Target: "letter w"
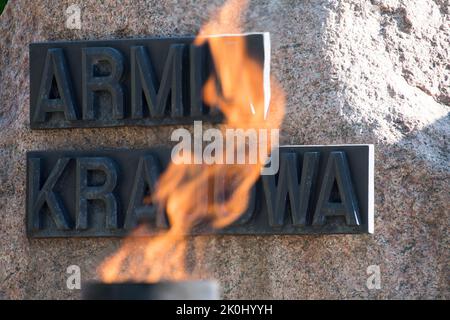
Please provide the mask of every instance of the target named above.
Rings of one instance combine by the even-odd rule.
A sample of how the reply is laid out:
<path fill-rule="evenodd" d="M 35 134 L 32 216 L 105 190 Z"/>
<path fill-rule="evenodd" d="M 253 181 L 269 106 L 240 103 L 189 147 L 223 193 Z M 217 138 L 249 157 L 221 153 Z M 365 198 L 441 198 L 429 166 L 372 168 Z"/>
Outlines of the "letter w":
<path fill-rule="evenodd" d="M 298 170 L 297 172 L 298 156 L 294 153 L 282 153 L 280 156 L 281 163 L 278 178 L 278 183 L 276 183 L 275 175 L 266 175 L 262 176 L 263 187 L 268 211 L 270 226 L 279 227 L 284 223 L 287 199 L 289 198 L 293 226 L 302 226 L 306 224 L 307 220 L 307 214 L 311 193 L 316 179 L 319 155 L 319 152 L 306 152 L 303 157 L 303 163 L 300 184 L 298 181 Z"/>

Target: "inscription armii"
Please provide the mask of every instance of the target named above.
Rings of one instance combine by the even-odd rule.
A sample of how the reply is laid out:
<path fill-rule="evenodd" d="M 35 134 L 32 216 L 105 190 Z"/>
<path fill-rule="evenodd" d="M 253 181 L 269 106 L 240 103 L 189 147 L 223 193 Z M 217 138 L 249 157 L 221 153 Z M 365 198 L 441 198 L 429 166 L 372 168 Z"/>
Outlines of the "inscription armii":
<path fill-rule="evenodd" d="M 30 121 L 32 129 L 78 127 L 104 127 L 132 125 L 188 124 L 195 120 L 221 121 L 221 115 L 216 108 L 204 105 L 202 89 L 207 78 L 215 70 L 207 45 L 197 46 L 193 44 L 194 37 L 181 38 L 127 39 L 123 40 L 34 43 L 30 45 Z M 264 57 L 263 34 L 250 34 L 245 36 L 249 53 L 263 65 Z M 230 43 L 238 36 L 227 36 Z"/>
<path fill-rule="evenodd" d="M 170 152 L 162 147 L 148 150 L 82 151 L 67 151 L 29 152 L 27 156 L 28 162 L 28 191 L 27 224 L 28 234 L 33 237 L 78 236 L 123 236 L 142 219 L 149 221 L 155 231 L 169 227 L 166 216 L 153 206 L 144 204 L 144 197 L 153 191 L 159 176 L 169 161 Z M 372 147 L 367 145 L 356 146 L 282 147 L 280 155 L 280 170 L 276 176 L 262 176 L 259 182 L 252 189 L 248 208 L 234 224 L 216 232 L 226 234 L 294 234 L 317 233 L 363 233 L 372 232 L 373 192 L 371 183 L 373 154 Z M 198 227 L 193 233 L 209 233 L 213 231 L 205 227 Z M 205 200 L 206 195 L 199 195 Z"/>

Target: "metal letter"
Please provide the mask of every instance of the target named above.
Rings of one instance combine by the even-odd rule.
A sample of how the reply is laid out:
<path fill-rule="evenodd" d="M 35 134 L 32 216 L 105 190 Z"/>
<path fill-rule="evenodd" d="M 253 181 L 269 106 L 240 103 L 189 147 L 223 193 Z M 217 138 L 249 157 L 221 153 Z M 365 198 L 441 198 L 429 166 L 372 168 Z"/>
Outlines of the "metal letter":
<path fill-rule="evenodd" d="M 155 186 L 161 172 L 159 163 L 156 157 L 152 155 L 147 155 L 140 158 L 136 172 L 130 198 L 129 206 L 128 207 L 125 222 L 124 229 L 131 229 L 136 226 L 138 220 L 144 218 L 147 220 L 156 218 L 156 227 L 165 228 L 168 226 L 166 218 L 164 214 L 158 215 L 157 209 L 156 205 L 144 205 L 144 196 L 151 196 L 155 190 Z"/>
<path fill-rule="evenodd" d="M 73 95 L 73 88 L 69 72 L 63 50 L 59 48 L 48 49 L 40 86 L 36 107 L 31 121 L 40 122 L 46 122 L 46 113 L 63 112 L 66 120 L 77 120 L 77 107 Z M 58 97 L 51 97 L 53 79 L 55 79 L 56 85 L 58 92 Z"/>
<path fill-rule="evenodd" d="M 278 179 L 278 183 L 275 184 L 275 175 L 266 175 L 262 176 L 263 185 L 269 217 L 269 224 L 272 226 L 283 226 L 286 209 L 286 200 L 289 195 L 289 200 L 292 218 L 292 222 L 294 226 L 302 226 L 306 225 L 307 219 L 307 211 L 309 206 L 312 187 L 317 175 L 317 171 L 319 154 L 316 152 L 308 152 L 304 154 L 302 173 L 300 185 L 298 181 L 298 174 L 297 170 L 298 158 L 297 154 L 289 152 L 280 154 L 281 161 Z"/>
<path fill-rule="evenodd" d="M 82 49 L 82 65 L 83 107 L 83 120 L 95 120 L 94 99 L 94 95 L 96 91 L 105 91 L 111 93 L 112 109 L 112 117 L 115 119 L 122 119 L 124 116 L 124 96 L 123 89 L 120 83 L 124 66 L 122 54 L 116 49 L 108 47 L 90 47 Z M 111 67 L 111 73 L 107 76 L 95 76 L 94 71 L 94 66 L 100 61 L 107 61 Z"/>
<path fill-rule="evenodd" d="M 232 181 L 226 181 L 225 174 L 218 174 L 214 180 L 214 196 L 215 212 L 221 214 L 230 214 L 226 210 L 225 206 L 221 205 L 227 200 L 226 195 L 231 193 L 225 188 L 229 188 L 233 185 Z M 256 184 L 249 190 L 247 207 L 246 209 L 232 225 L 243 225 L 249 222 L 253 215 L 256 209 Z"/>
<path fill-rule="evenodd" d="M 97 199 L 101 200 L 105 203 L 106 211 L 105 215 L 106 219 L 106 229 L 114 229 L 118 227 L 117 214 L 118 210 L 116 197 L 113 193 L 117 183 L 117 168 L 115 163 L 112 159 L 104 157 L 83 157 L 76 160 L 76 197 L 77 201 L 76 206 L 77 217 L 76 222 L 76 229 L 88 229 L 88 200 L 92 200 Z M 106 177 L 105 184 L 98 186 L 88 186 L 88 171 L 103 171 Z"/>
<path fill-rule="evenodd" d="M 156 89 L 156 78 L 149 58 L 144 47 L 140 46 L 131 48 L 131 68 L 132 114 L 132 118 L 139 119 L 144 116 L 143 112 L 144 104 L 142 92 L 144 95 L 147 103 L 150 116 L 158 118 L 164 117 L 169 96 L 171 97 L 171 117 L 183 117 L 183 57 L 185 44 L 173 44 L 170 47 L 158 91 Z"/>
<path fill-rule="evenodd" d="M 205 113 L 206 109 L 203 102 L 203 98 L 202 91 L 204 84 L 205 73 L 205 69 L 204 65 L 206 60 L 206 56 L 204 46 L 199 46 L 192 44 L 189 49 L 190 49 L 190 100 L 191 106 L 190 111 L 190 115 L 194 117 L 202 116 Z"/>
<path fill-rule="evenodd" d="M 31 230 L 39 230 L 41 226 L 40 219 L 40 212 L 44 204 L 46 203 L 52 218 L 55 224 L 58 229 L 66 230 L 70 229 L 70 222 L 64 205 L 60 197 L 53 190 L 58 180 L 61 176 L 68 163 L 71 158 L 59 158 L 41 189 L 41 158 L 31 158 L 28 160 L 29 172 L 28 178 L 29 194 L 29 203 L 30 213 L 28 217 L 28 225 Z"/>
<path fill-rule="evenodd" d="M 144 46 L 133 46 L 130 51 L 131 59 L 131 92 L 132 96 L 131 115 L 133 119 L 141 119 L 144 115 L 144 108 L 143 93 L 144 93 L 148 107 L 150 113 L 155 113 L 155 107 L 157 103 L 157 99 L 156 84 L 157 82 L 153 67 Z"/>
<path fill-rule="evenodd" d="M 347 225 L 360 225 L 360 218 L 358 205 L 352 182 L 348 163 L 344 152 L 340 151 L 333 151 L 330 154 L 327 164 L 314 216 L 313 225 L 321 225 L 325 224 L 326 217 L 331 216 L 345 216 Z M 333 186 L 335 180 L 336 180 L 339 191 L 341 202 L 331 202 L 330 198 Z"/>

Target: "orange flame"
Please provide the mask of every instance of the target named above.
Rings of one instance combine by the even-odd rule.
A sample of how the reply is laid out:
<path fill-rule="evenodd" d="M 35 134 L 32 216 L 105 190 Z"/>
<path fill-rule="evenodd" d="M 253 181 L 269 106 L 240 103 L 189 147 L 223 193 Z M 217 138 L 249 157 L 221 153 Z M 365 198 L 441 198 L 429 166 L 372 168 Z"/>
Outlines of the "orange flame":
<path fill-rule="evenodd" d="M 99 269 L 100 278 L 105 282 L 135 281 L 154 282 L 161 280 L 179 280 L 187 278 L 185 260 L 187 244 L 185 235 L 200 222 L 208 221 L 214 228 L 222 228 L 234 222 L 247 208 L 250 190 L 257 180 L 265 159 L 260 159 L 254 164 L 209 164 L 171 164 L 159 179 L 156 191 L 151 197 L 151 201 L 166 209 L 170 227 L 168 231 L 149 238 L 128 237 L 117 253 L 105 260 Z M 284 113 L 284 94 L 275 81 L 271 81 L 271 96 L 269 112 L 265 112 L 264 78 L 263 67 L 248 54 L 245 37 L 232 35 L 220 37 L 212 35 L 228 33 L 238 34 L 242 32 L 240 23 L 244 9 L 247 5 L 246 1 L 231 0 L 225 3 L 214 18 L 203 27 L 194 43 L 198 45 L 208 42 L 215 66 L 215 74 L 208 79 L 204 87 L 204 100 L 208 105 L 218 107 L 225 116 L 224 124 L 220 128 L 223 133 L 228 129 L 279 129 Z M 258 142 L 267 144 L 268 154 L 271 146 L 270 135 L 266 140 Z M 235 144 L 235 151 L 246 150 L 245 145 Z M 141 226 L 132 235 L 136 235 L 145 232 L 145 227 Z"/>

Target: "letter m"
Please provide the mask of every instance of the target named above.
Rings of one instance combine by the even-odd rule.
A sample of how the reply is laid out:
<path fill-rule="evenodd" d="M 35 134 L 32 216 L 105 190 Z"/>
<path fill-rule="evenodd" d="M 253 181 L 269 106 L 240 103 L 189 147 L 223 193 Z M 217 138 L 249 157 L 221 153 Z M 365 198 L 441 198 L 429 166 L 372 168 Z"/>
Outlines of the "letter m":
<path fill-rule="evenodd" d="M 184 44 L 174 44 L 170 46 L 164 67 L 162 76 L 158 89 L 156 77 L 151 61 L 144 46 L 137 46 L 131 47 L 131 87 L 132 94 L 131 115 L 133 119 L 140 119 L 144 117 L 145 103 L 146 102 L 148 112 L 151 117 L 160 118 L 165 116 L 166 112 L 166 107 L 169 100 L 171 103 L 171 117 L 183 117 L 182 89 L 183 71 L 183 63 L 182 63 L 184 48 Z"/>

